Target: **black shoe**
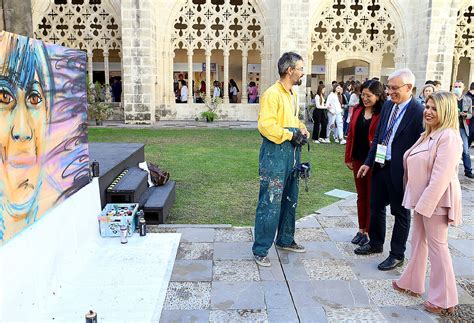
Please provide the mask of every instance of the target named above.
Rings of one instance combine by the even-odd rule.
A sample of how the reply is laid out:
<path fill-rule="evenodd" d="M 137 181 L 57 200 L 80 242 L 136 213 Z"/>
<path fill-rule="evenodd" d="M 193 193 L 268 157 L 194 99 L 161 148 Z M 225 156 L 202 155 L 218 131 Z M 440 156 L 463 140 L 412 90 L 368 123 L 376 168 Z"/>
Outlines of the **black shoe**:
<path fill-rule="evenodd" d="M 383 247 L 377 248 L 372 247 L 369 243 L 355 249 L 354 252 L 355 254 L 362 255 L 368 255 L 378 253 L 382 253 L 383 251 Z"/>
<path fill-rule="evenodd" d="M 369 243 L 369 239 L 367 235 L 366 234 L 362 234 L 362 236 L 358 244 L 360 245 L 358 246 L 363 246 Z"/>
<path fill-rule="evenodd" d="M 474 174 L 470 173 L 465 173 L 465 176 L 472 179 L 473 177 L 474 179 Z"/>
<path fill-rule="evenodd" d="M 360 232 L 357 232 L 357 233 L 351 241 L 351 243 L 355 244 L 359 244 L 360 241 L 363 237 L 365 235 Z"/>
<path fill-rule="evenodd" d="M 404 261 L 403 259 L 401 260 L 396 259 L 391 256 L 390 256 L 378 265 L 378 269 L 382 271 L 386 271 L 395 269 L 395 268 L 403 265 Z"/>

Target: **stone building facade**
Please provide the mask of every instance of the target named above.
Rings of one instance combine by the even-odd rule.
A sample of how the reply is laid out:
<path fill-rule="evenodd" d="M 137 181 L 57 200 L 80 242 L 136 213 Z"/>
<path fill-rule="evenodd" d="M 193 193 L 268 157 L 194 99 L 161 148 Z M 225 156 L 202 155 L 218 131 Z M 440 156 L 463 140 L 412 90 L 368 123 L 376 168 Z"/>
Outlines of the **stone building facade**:
<path fill-rule="evenodd" d="M 418 89 L 429 79 L 441 81 L 443 89 L 449 89 L 454 80 L 460 79 L 467 85 L 474 80 L 474 0 L 422 0 L 418 1 L 400 0 L 174 0 L 31 0 L 33 32 L 36 37 L 87 51 L 89 56 L 89 74 L 108 82 L 111 76 L 121 76 L 123 83 L 122 107 L 126 123 L 152 124 L 163 119 L 195 119 L 207 108 L 204 102 L 212 96 L 212 82 L 217 79 L 223 86 L 223 102 L 219 107 L 220 118 L 231 120 L 257 120 L 258 105 L 248 103 L 247 88 L 249 82 L 255 82 L 261 92 L 278 79 L 276 62 L 284 51 L 296 51 L 305 58 L 305 72 L 312 76 L 307 78 L 307 87 L 300 87 L 300 102 L 304 103 L 311 89 L 315 90 L 318 80 L 329 84 L 333 80 L 360 79 L 379 77 L 384 80 L 393 69 L 408 67 L 415 73 Z M 187 103 L 176 103 L 176 84 L 179 79 L 185 80 L 194 89 L 188 93 Z M 230 103 L 228 92 L 230 79 L 234 79 L 239 87 L 238 103 Z"/>

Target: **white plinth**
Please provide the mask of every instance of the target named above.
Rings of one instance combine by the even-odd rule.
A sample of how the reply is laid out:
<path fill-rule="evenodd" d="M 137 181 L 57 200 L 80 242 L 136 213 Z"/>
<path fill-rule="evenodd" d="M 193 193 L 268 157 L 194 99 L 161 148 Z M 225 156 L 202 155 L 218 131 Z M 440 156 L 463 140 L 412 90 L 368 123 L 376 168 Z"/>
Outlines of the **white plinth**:
<path fill-rule="evenodd" d="M 122 245 L 119 238 L 100 238 L 98 228 L 97 215 L 100 211 L 99 183 L 95 180 L 67 200 L 43 216 L 43 218 L 0 248 L 0 322 L 28 321 L 33 322 L 83 322 L 85 312 L 91 309 L 97 311 L 99 322 L 143 322 L 159 319 L 181 234 L 148 234 L 145 238 L 136 234 L 129 239 L 129 243 Z"/>

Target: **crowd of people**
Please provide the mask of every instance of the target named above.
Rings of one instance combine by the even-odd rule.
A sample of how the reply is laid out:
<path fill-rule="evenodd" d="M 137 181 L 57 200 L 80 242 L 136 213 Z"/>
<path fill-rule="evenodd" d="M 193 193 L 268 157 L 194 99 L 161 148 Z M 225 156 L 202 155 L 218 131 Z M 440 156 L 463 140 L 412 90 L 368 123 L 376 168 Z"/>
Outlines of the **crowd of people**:
<path fill-rule="evenodd" d="M 183 79 L 179 79 L 175 84 L 174 92 L 175 92 L 176 103 L 188 103 L 189 90 L 187 81 Z M 193 100 L 197 103 L 204 103 L 206 94 L 206 83 L 203 79 L 200 83 L 199 88 L 195 88 L 193 80 Z M 230 78 L 228 86 L 229 103 L 238 103 L 240 90 L 235 80 Z M 253 81 L 248 83 L 247 91 L 248 103 L 258 103 L 259 95 L 258 85 Z M 211 94 L 211 98 L 223 98 L 224 94 L 224 84 L 216 80 L 212 82 Z"/>
<path fill-rule="evenodd" d="M 464 95 L 464 85 L 459 81 L 454 84 L 452 92 L 441 91 L 439 82 L 427 81 L 419 96 L 415 97 L 415 75 L 407 68 L 391 73 L 385 86 L 377 78 L 361 83 L 333 83 L 330 91 L 326 91 L 325 84 L 319 84 L 314 98 L 315 108 L 313 114 L 314 127 L 311 139 L 318 143 L 328 143 L 331 131 L 336 142 L 346 144 L 345 163 L 353 173 L 357 194 L 358 231 L 352 240 L 356 246 L 354 253 L 360 255 L 383 253 L 386 230 L 386 208 L 389 204 L 394 220 L 389 256 L 377 266 L 379 270 L 390 271 L 405 264 L 406 242 L 413 222 L 411 257 L 402 275 L 391 283 L 395 290 L 418 297 L 425 291 L 425 279 L 428 256 L 432 264 L 427 299 L 423 304 L 426 310 L 433 313 L 453 312 L 458 300 L 454 271 L 448 245 L 448 225 L 458 225 L 462 222 L 461 191 L 458 175 L 458 166 L 461 156 L 464 164 L 464 174 L 472 179 L 469 151 L 474 82 L 470 86 L 469 92 Z M 258 119 L 258 129 L 263 139 L 259 159 L 260 188 L 255 219 L 255 240 L 252 249 L 256 263 L 261 266 L 272 266 L 267 252 L 274 243 L 277 249 L 301 253 L 306 249 L 295 241 L 295 216 L 298 199 L 298 182 L 303 168 L 300 162 L 301 147 L 311 138 L 305 124 L 298 119 L 299 108 L 297 96 L 293 87 L 301 84 L 304 74 L 304 61 L 298 53 L 287 52 L 278 61 L 279 80 L 262 94 Z"/>

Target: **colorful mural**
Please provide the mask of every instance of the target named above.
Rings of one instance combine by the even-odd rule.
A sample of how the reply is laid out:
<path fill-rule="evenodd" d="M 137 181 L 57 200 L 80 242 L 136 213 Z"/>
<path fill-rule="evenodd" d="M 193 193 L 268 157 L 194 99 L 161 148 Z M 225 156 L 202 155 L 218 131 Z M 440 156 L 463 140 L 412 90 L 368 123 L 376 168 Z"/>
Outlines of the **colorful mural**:
<path fill-rule="evenodd" d="M 89 160 L 87 136 L 86 56 L 84 52 L 1 31 L 0 36 L 0 246 L 16 234 L 39 219 L 45 212 L 73 194 L 89 182 Z"/>

